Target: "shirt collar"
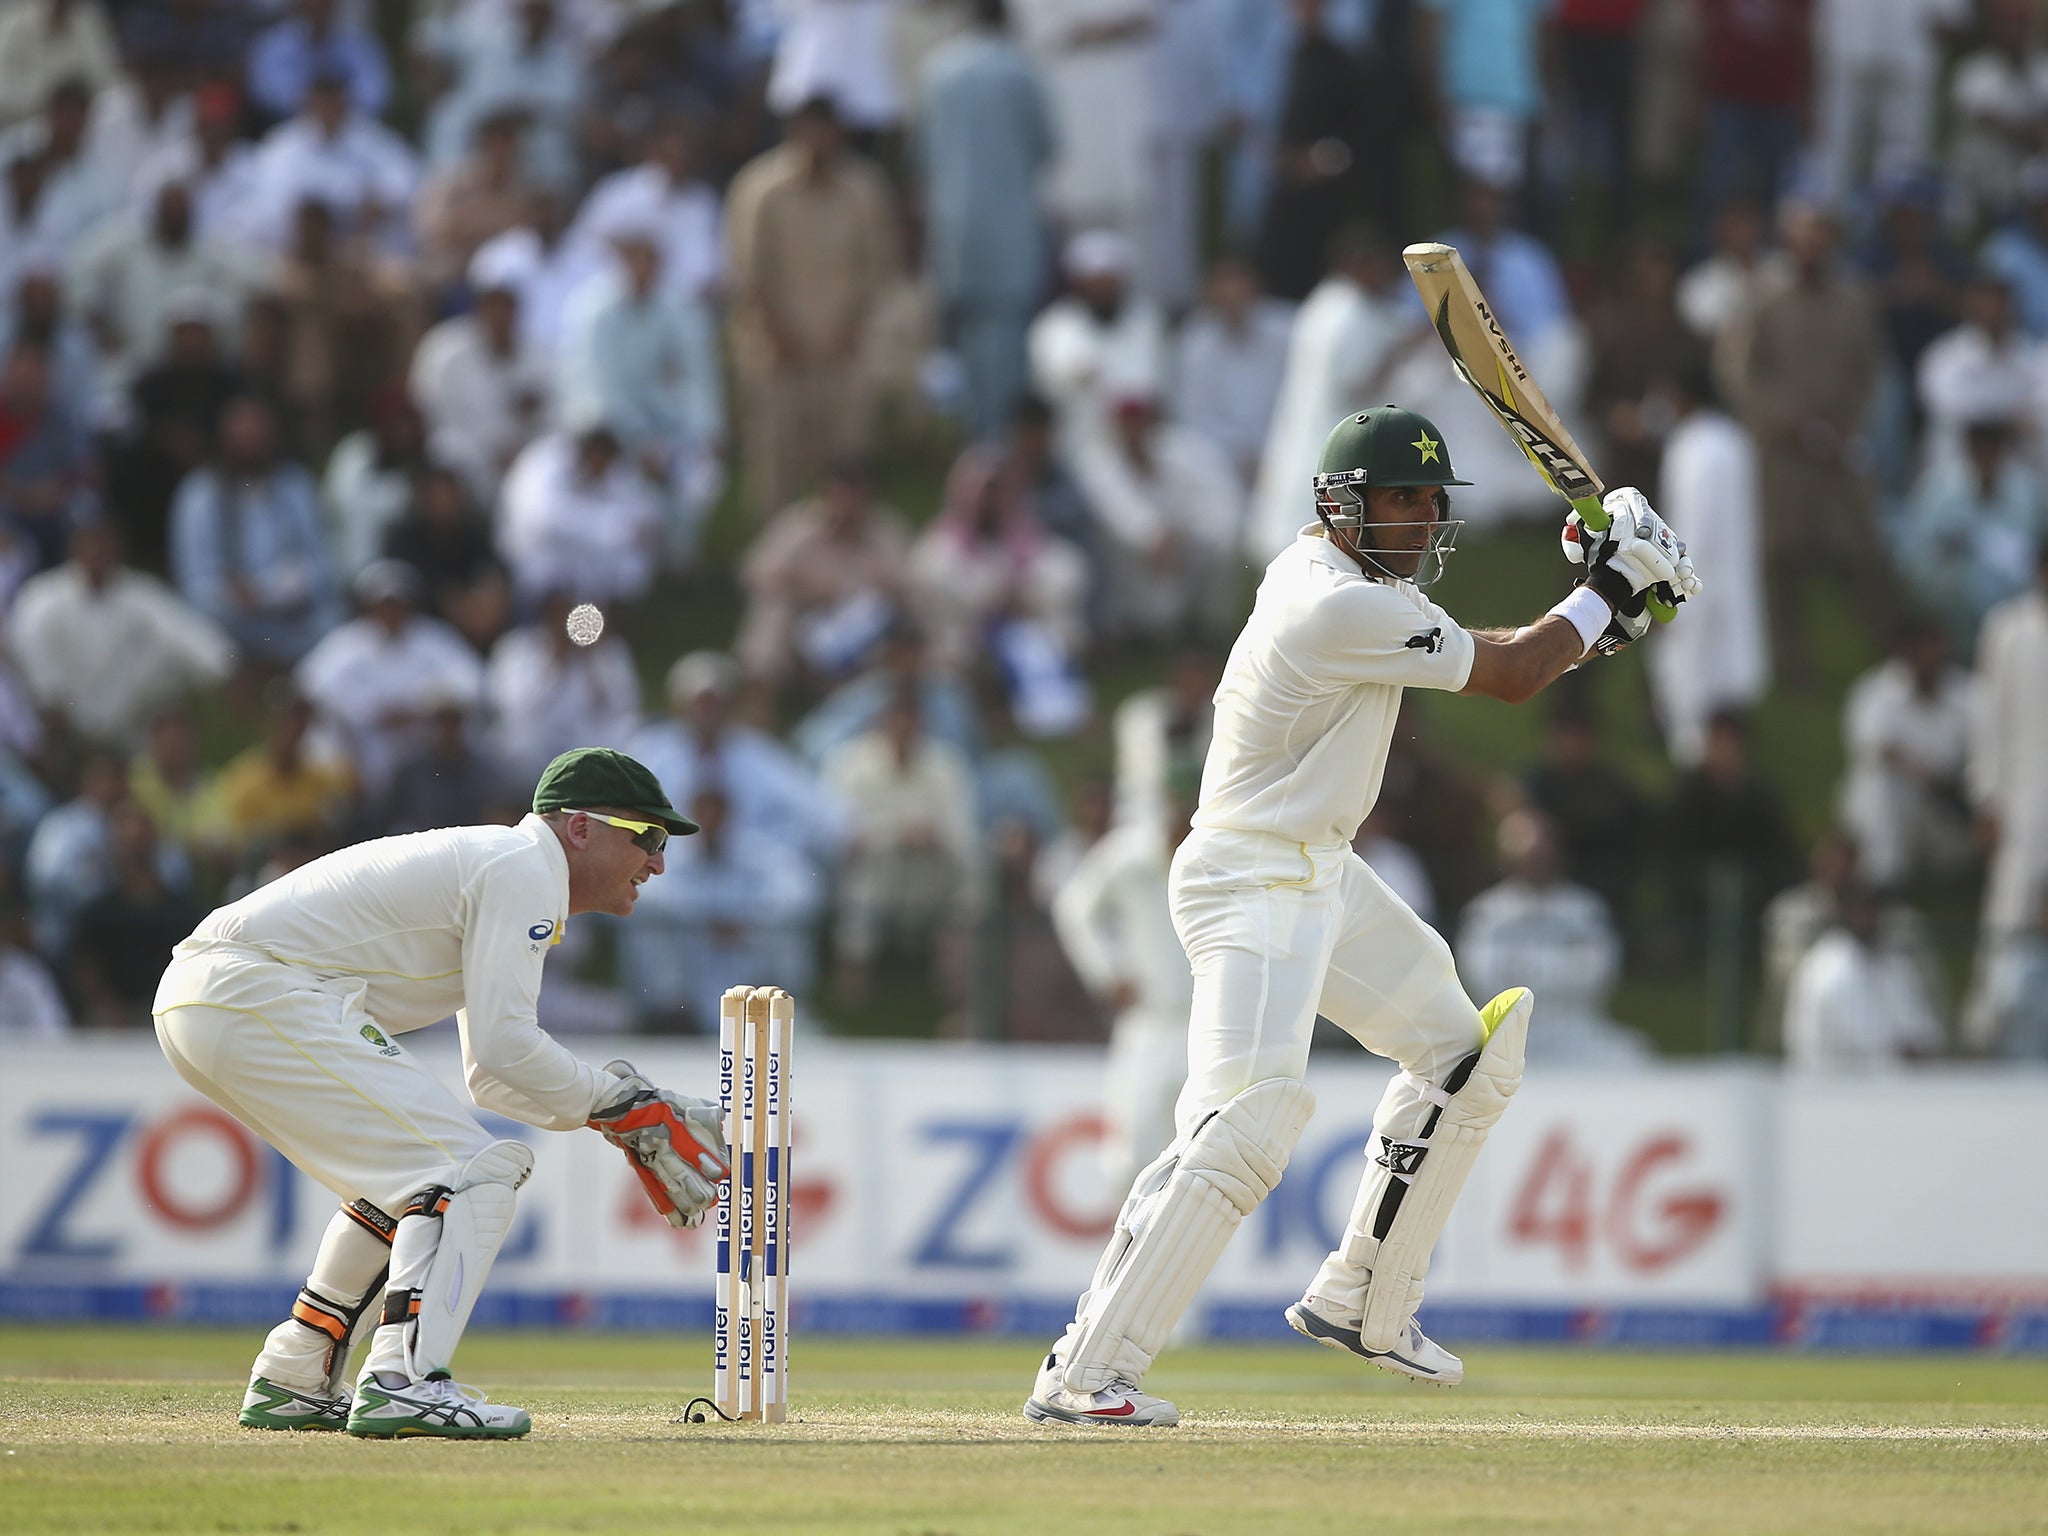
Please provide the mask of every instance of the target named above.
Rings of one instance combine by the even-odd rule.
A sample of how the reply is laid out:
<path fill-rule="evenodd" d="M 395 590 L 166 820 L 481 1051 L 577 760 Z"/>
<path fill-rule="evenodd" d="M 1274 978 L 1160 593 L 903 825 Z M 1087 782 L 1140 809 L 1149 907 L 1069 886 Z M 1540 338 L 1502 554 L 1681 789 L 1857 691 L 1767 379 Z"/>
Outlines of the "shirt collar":
<path fill-rule="evenodd" d="M 1337 569 L 1340 573 L 1365 578 L 1367 573 L 1359 562 L 1343 552 L 1329 536 L 1327 529 L 1319 522 L 1304 525 L 1297 537 L 1310 540 L 1309 559 Z"/>

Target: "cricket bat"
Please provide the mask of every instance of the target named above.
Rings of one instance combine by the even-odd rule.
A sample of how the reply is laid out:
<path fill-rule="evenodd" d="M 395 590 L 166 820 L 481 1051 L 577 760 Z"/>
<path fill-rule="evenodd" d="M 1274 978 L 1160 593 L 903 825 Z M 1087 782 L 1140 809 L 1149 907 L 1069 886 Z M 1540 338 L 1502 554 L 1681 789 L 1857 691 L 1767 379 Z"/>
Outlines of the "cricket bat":
<path fill-rule="evenodd" d="M 1455 248 L 1435 242 L 1407 246 L 1401 254 L 1433 325 L 1459 376 L 1477 393 L 1549 486 L 1569 503 L 1592 533 L 1605 532 L 1611 520 L 1600 503 L 1607 488 L 1518 355 L 1485 297 Z M 1670 619 L 1676 609 L 1660 596 L 1647 600 L 1655 618 Z"/>

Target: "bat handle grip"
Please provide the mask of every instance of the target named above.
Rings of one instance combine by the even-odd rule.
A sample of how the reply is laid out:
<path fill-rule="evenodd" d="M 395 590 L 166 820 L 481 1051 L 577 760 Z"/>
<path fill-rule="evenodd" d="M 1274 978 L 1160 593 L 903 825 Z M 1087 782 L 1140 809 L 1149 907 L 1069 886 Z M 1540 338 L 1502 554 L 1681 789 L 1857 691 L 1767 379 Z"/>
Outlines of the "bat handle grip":
<path fill-rule="evenodd" d="M 1610 525 L 1611 519 L 1597 496 L 1584 496 L 1572 500 L 1571 505 L 1587 529 L 1595 533 L 1604 533 Z"/>

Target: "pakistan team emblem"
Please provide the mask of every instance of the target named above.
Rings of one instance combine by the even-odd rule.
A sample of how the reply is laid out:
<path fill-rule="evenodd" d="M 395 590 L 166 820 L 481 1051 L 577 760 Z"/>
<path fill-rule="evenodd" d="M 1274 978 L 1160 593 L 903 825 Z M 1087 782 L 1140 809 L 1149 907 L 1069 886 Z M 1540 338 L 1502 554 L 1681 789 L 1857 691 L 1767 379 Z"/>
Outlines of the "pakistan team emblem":
<path fill-rule="evenodd" d="M 1419 451 L 1421 463 L 1438 462 L 1441 440 L 1433 439 L 1426 430 L 1410 445 Z"/>
<path fill-rule="evenodd" d="M 386 1056 L 397 1057 L 400 1053 L 400 1048 L 393 1043 L 373 1024 L 365 1024 L 360 1031 L 361 1036 L 382 1054 Z"/>

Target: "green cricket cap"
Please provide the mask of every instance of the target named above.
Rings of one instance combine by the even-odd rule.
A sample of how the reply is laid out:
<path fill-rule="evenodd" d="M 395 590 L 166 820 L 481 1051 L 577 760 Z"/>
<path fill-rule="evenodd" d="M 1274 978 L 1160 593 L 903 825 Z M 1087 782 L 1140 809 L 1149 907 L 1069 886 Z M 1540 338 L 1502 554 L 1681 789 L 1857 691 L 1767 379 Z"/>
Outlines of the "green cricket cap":
<path fill-rule="evenodd" d="M 663 824 L 673 836 L 698 832 L 698 825 L 674 809 L 655 775 L 640 762 L 610 748 L 587 747 L 568 750 L 554 759 L 539 777 L 532 803 L 533 812 L 541 814 L 561 810 L 616 809 L 620 814 Z"/>
<path fill-rule="evenodd" d="M 1372 486 L 1467 485 L 1471 482 L 1456 478 L 1446 446 L 1434 424 L 1419 413 L 1392 405 L 1382 405 L 1344 418 L 1330 431 L 1318 465 L 1318 475 L 1345 475 Z"/>

